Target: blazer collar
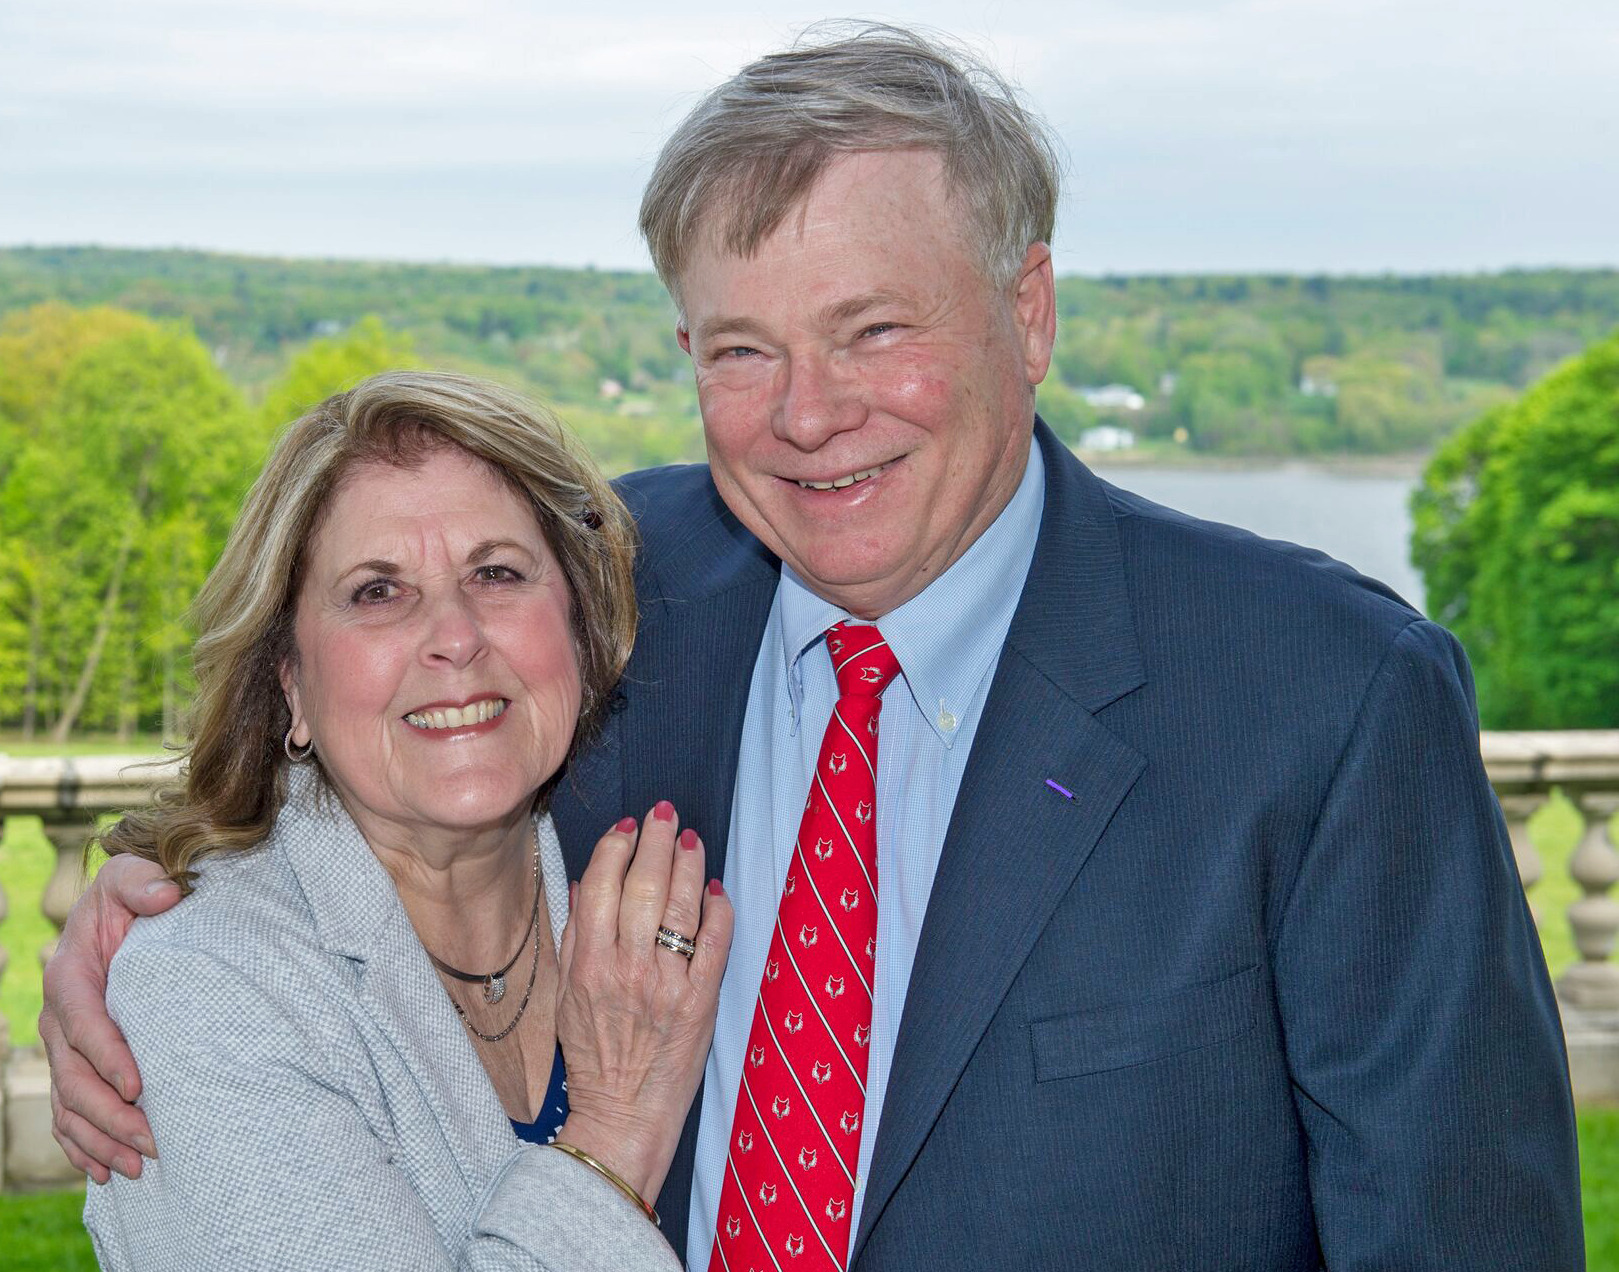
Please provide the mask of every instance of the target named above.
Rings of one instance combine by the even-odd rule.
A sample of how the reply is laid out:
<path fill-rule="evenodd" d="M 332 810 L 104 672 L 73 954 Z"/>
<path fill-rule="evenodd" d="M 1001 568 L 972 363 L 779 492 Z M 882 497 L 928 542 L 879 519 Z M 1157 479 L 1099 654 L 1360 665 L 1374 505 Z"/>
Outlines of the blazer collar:
<path fill-rule="evenodd" d="M 667 601 L 686 602 L 706 600 L 737 587 L 777 583 L 781 562 L 745 527 L 724 503 L 711 479 L 700 484 L 694 504 L 676 523 L 663 526 L 657 540 L 643 543 L 641 557 L 643 621 L 658 622 Z M 645 495 L 637 489 L 620 488 L 637 521 L 645 504 Z"/>
<path fill-rule="evenodd" d="M 409 922 L 392 881 L 337 796 L 312 768 L 304 767 L 288 771 L 285 798 L 266 846 L 280 850 L 297 880 L 310 912 L 322 949 L 365 963 L 382 943 L 392 943 L 391 929 L 397 917 Z M 548 916 L 556 943 L 567 919 L 568 885 L 558 838 L 549 816 L 534 818 Z"/>
<path fill-rule="evenodd" d="M 1046 463 L 1046 498 L 1035 556 L 1006 641 L 1076 704 L 1092 714 L 1146 682 L 1128 590 L 1115 512 L 1106 485 L 1089 470 L 1037 418 L 1035 436 Z"/>

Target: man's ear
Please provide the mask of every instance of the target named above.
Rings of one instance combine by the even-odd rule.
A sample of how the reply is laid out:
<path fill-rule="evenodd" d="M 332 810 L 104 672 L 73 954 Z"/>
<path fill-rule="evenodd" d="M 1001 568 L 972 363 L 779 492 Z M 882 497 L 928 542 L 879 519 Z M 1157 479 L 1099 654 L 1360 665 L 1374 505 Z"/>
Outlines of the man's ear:
<path fill-rule="evenodd" d="M 1031 387 L 1041 383 L 1049 370 L 1056 336 L 1056 306 L 1052 256 L 1048 244 L 1034 242 L 1028 248 L 1013 285 L 1012 303 L 1021 339 L 1027 380 Z"/>
<path fill-rule="evenodd" d="M 291 741 L 294 746 L 302 748 L 310 742 L 312 735 L 302 711 L 300 692 L 296 676 L 289 660 L 283 660 L 278 669 L 278 677 L 291 718 Z"/>
<path fill-rule="evenodd" d="M 690 331 L 683 320 L 677 324 L 676 333 L 677 342 L 682 350 L 690 356 Z"/>

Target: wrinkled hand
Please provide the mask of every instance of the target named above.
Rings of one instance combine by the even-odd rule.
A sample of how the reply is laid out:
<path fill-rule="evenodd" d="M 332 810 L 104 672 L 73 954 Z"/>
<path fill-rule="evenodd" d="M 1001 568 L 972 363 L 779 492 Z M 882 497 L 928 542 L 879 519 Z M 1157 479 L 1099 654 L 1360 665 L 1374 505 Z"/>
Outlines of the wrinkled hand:
<path fill-rule="evenodd" d="M 702 1074 L 712 1039 L 719 989 L 732 935 L 733 911 L 717 880 L 705 891 L 705 857 L 701 840 L 689 829 L 678 835 L 674 808 L 665 800 L 654 808 L 638 831 L 628 817 L 601 839 L 579 885 L 561 945 L 556 1030 L 566 1059 L 570 1114 L 557 1138 L 603 1161 L 650 1201 L 660 1189 Z M 691 960 L 654 942 L 660 925 L 694 939 L 697 949 Z"/>
<path fill-rule="evenodd" d="M 141 1155 L 157 1157 L 146 1116 L 132 1103 L 140 1094 L 140 1080 L 132 1054 L 105 1008 L 108 965 L 136 917 L 164 912 L 180 899 L 179 891 L 154 862 L 120 855 L 107 862 L 68 916 L 59 944 L 44 970 L 44 1006 L 38 1023 L 51 1071 L 52 1132 L 73 1165 L 99 1183 L 107 1183 L 112 1169 L 132 1179 L 141 1173 Z"/>

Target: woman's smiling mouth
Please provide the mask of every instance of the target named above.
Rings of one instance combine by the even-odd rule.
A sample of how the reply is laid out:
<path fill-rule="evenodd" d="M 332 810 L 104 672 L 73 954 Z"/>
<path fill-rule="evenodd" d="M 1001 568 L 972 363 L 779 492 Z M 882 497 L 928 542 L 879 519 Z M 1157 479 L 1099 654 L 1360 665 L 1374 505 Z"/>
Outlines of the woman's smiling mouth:
<path fill-rule="evenodd" d="M 476 700 L 462 705 L 431 705 L 408 713 L 402 718 L 413 728 L 426 731 L 464 729 L 498 720 L 510 704 L 506 698 L 490 697 Z"/>

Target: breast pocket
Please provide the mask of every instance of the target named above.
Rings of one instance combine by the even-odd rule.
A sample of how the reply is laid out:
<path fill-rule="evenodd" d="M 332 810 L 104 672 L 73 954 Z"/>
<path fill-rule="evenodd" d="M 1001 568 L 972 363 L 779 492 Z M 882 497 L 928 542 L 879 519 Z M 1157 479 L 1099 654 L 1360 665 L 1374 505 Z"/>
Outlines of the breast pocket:
<path fill-rule="evenodd" d="M 1261 983 L 1261 967 L 1257 964 L 1225 977 L 1145 1001 L 1114 1004 L 1035 1021 L 1031 1027 L 1036 1080 L 1042 1082 L 1104 1072 L 1164 1059 L 1234 1039 L 1254 1028 Z"/>

